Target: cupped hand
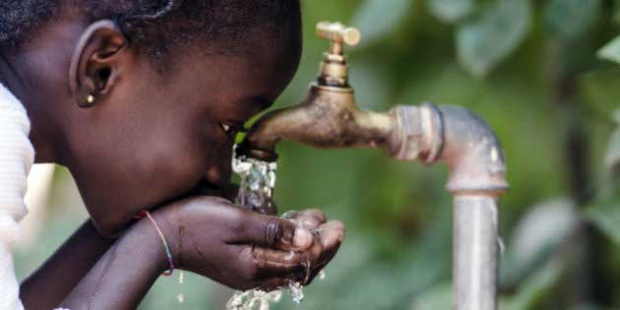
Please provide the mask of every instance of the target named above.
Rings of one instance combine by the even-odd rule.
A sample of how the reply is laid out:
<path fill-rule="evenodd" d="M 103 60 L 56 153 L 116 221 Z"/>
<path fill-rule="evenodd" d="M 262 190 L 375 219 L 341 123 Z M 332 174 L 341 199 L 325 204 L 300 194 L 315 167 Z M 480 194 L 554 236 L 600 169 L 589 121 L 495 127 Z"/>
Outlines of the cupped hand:
<path fill-rule="evenodd" d="M 312 257 L 318 257 L 315 264 L 311 264 L 306 279 L 302 280 L 303 285 L 309 284 L 321 270 L 323 270 L 335 255 L 339 247 L 340 243 L 334 246 L 333 240 L 337 239 L 341 242 L 344 235 L 345 229 L 344 225 L 339 221 L 332 221 L 326 222 L 326 216 L 320 209 L 308 209 L 299 211 L 289 211 L 283 214 L 282 217 L 288 219 L 300 227 L 308 229 L 313 235 L 314 243 L 305 251 Z"/>
<path fill-rule="evenodd" d="M 282 218 L 258 214 L 241 208 L 224 199 L 213 197 L 194 197 L 175 202 L 152 213 L 155 219 L 160 225 L 170 245 L 174 261 L 176 267 L 200 274 L 235 289 L 245 290 L 258 287 L 267 290 L 286 285 L 292 280 L 309 283 L 316 275 L 335 255 L 344 237 L 344 227 L 341 222 L 333 221 L 327 222 L 323 213 L 317 210 L 307 210 Z"/>

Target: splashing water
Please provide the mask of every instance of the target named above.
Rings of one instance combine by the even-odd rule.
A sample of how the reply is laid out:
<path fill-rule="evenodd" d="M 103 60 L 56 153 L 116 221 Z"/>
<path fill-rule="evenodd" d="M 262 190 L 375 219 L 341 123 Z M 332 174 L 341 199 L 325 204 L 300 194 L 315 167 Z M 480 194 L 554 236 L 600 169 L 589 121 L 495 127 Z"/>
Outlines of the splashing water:
<path fill-rule="evenodd" d="M 303 289 L 303 285 L 299 282 L 290 281 L 289 284 L 288 288 L 294 302 L 297 304 L 301 303 L 304 297 Z"/>
<path fill-rule="evenodd" d="M 274 162 L 270 163 L 250 158 L 243 157 L 239 158 L 234 154 L 232 166 L 233 171 L 239 175 L 241 180 L 238 194 L 235 201 L 236 203 L 249 209 L 263 214 L 272 213 L 274 207 L 272 201 L 272 195 L 276 180 L 276 174 L 277 164 Z"/>
<path fill-rule="evenodd" d="M 260 310 L 269 310 L 270 306 L 269 302 L 279 302 L 282 297 L 282 291 L 278 290 L 270 292 L 266 292 L 259 290 L 254 289 L 244 292 L 240 291 L 236 291 L 232 297 L 229 300 L 226 305 L 226 310 L 251 310 L 257 308 Z"/>
<path fill-rule="evenodd" d="M 272 199 L 273 189 L 275 185 L 277 164 L 275 162 L 271 163 L 245 157 L 238 157 L 234 153 L 232 165 L 233 171 L 240 176 L 240 185 L 238 194 L 235 202 L 240 205 L 257 212 L 265 214 L 270 214 L 274 213 Z M 252 289 L 244 292 L 237 290 L 227 303 L 226 310 L 250 310 L 254 309 L 265 310 L 270 310 L 270 302 L 279 302 L 282 297 L 282 289 L 269 292 L 256 289 Z M 286 289 L 291 293 L 293 301 L 298 305 L 304 298 L 302 283 L 290 280 Z M 319 273 L 319 279 L 324 279 L 324 272 Z"/>

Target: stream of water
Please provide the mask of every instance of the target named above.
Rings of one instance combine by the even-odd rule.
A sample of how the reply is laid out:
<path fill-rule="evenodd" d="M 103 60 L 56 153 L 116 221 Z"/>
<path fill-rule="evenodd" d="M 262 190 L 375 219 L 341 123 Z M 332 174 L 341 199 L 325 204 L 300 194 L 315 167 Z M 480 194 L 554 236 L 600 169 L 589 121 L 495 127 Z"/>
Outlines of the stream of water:
<path fill-rule="evenodd" d="M 240 185 L 238 194 L 235 202 L 239 205 L 243 206 L 251 210 L 264 214 L 272 214 L 273 209 L 272 196 L 276 180 L 276 174 L 277 164 L 274 162 L 270 163 L 250 158 L 233 156 L 232 168 L 234 172 L 240 176 Z M 256 289 L 243 292 L 237 290 L 227 303 L 226 310 L 270 310 L 270 302 L 280 302 L 284 289 L 289 291 L 295 303 L 299 304 L 304 299 L 303 288 L 302 284 L 291 280 L 287 288 L 282 288 L 278 290 L 267 292 Z M 318 277 L 320 278 L 324 277 L 322 273 Z"/>

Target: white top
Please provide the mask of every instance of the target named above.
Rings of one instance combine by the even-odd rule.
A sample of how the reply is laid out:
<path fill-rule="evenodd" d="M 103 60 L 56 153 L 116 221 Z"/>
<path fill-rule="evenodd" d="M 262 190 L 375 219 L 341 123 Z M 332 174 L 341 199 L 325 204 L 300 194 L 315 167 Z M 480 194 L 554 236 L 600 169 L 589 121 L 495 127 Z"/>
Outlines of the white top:
<path fill-rule="evenodd" d="M 19 288 L 14 269 L 12 247 L 14 242 L 18 237 L 20 233 L 19 221 L 26 215 L 27 211 L 24 201 L 27 185 L 27 177 L 34 160 L 34 148 L 29 140 L 30 124 L 26 111 L 19 101 L 0 83 L 0 309 L 24 309 L 19 299 Z"/>

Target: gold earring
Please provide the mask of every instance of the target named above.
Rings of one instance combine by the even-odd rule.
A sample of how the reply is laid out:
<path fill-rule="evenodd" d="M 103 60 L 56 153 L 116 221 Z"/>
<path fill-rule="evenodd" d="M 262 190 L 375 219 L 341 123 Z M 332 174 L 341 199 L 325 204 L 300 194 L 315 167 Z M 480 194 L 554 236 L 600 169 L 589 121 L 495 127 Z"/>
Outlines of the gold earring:
<path fill-rule="evenodd" d="M 85 99 L 78 101 L 78 106 L 82 108 L 88 108 L 92 107 L 95 103 L 96 99 L 94 95 L 93 94 L 89 94 Z"/>

